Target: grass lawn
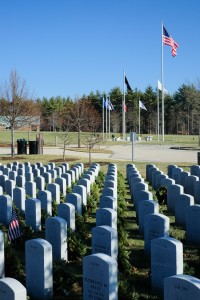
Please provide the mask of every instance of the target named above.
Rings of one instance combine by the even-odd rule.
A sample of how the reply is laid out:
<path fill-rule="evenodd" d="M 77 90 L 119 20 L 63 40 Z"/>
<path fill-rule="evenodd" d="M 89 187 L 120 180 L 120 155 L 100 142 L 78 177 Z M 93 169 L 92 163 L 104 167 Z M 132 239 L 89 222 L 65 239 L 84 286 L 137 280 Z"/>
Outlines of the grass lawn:
<path fill-rule="evenodd" d="M 162 136 L 160 135 L 158 142 L 158 137 L 155 133 L 150 144 L 169 145 L 185 146 L 199 147 L 199 135 L 165 135 L 165 142 L 162 141 Z M 60 132 L 40 132 L 43 136 L 44 142 L 44 146 L 57 146 L 63 144 L 61 137 L 64 133 Z M 27 141 L 32 140 L 36 140 L 37 132 L 33 131 L 15 131 L 14 135 L 15 135 L 14 139 L 16 143 L 18 139 L 26 139 Z M 11 133 L 8 129 L 7 131 L 0 131 L 0 145 L 5 145 L 3 144 L 9 145 L 11 142 Z M 69 135 L 70 141 L 70 145 L 77 145 L 78 136 L 77 132 L 70 132 Z M 111 141 L 103 139 L 102 133 L 98 133 L 102 141 L 100 145 L 106 145 L 110 143 L 115 144 L 122 143 L 119 141 Z M 142 139 L 140 143 L 146 143 L 145 138 L 150 134 L 142 134 L 141 137 Z M 86 133 L 81 133 L 81 140 L 83 144 Z M 116 137 L 120 137 L 120 134 L 115 134 Z M 131 135 L 126 134 L 127 139 Z"/>

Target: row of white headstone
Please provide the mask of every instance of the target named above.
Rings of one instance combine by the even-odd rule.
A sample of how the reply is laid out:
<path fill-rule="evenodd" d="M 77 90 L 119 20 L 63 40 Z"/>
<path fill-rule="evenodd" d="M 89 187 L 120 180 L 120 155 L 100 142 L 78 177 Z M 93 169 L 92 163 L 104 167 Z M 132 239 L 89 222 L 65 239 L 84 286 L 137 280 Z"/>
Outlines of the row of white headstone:
<path fill-rule="evenodd" d="M 27 241 L 25 247 L 26 289 L 21 283 L 14 279 L 5 277 L 4 270 L 4 237 L 2 231 L 0 237 L 0 243 L 1 247 L 0 256 L 0 299 L 5 300 L 25 300 L 27 294 L 37 299 L 51 299 L 53 295 L 53 287 L 52 266 L 53 258 L 67 260 L 67 226 L 75 231 L 75 210 L 78 214 L 82 214 L 82 209 L 83 205 L 87 205 L 87 197 L 90 193 L 90 186 L 94 181 L 99 172 L 100 168 L 99 164 L 93 164 L 87 172 L 84 172 L 84 168 L 83 164 L 78 164 L 69 170 L 68 163 L 58 167 L 53 163 L 44 166 L 40 163 L 31 166 L 28 162 L 21 164 L 15 162 L 6 166 L 0 165 L 0 181 L 1 193 L 9 193 L 0 195 L 0 221 L 4 224 L 8 224 L 12 213 L 12 201 L 21 210 L 25 213 L 25 222 L 37 231 L 41 231 L 41 209 L 45 209 L 49 216 L 45 222 L 45 239 L 34 239 Z M 87 299 L 93 295 L 91 299 L 96 299 L 97 295 L 101 299 L 117 299 L 117 261 L 118 248 L 117 225 L 117 170 L 116 165 L 109 164 L 108 170 L 100 202 L 100 207 L 96 213 L 96 226 L 92 231 L 92 254 L 83 258 L 83 298 Z M 52 199 L 58 203 L 57 216 L 52 218 Z M 76 179 L 79 183 L 73 186 L 72 193 L 63 193 Z M 66 203 L 60 203 L 60 194 L 66 195 Z M 19 182 L 23 184 L 19 188 L 16 183 L 17 176 L 21 176 Z M 39 182 L 37 186 L 38 192 L 36 192 L 36 183 Z"/>
<path fill-rule="evenodd" d="M 53 292 L 52 267 L 52 258 L 67 260 L 67 225 L 75 231 L 75 210 L 78 211 L 79 206 L 86 200 L 83 192 L 84 188 L 89 194 L 89 188 L 95 177 L 95 172 L 88 171 L 83 174 L 84 166 L 81 162 L 69 170 L 69 165 L 65 163 L 58 167 L 53 163 L 44 166 L 40 163 L 32 165 L 28 162 L 22 164 L 15 162 L 6 166 L 0 164 L 0 181 L 1 193 L 5 194 L 0 195 L 0 222 L 4 224 L 8 224 L 12 213 L 12 201 L 22 211 L 25 213 L 25 218 L 26 224 L 30 225 L 34 230 L 41 231 L 41 209 L 45 209 L 49 216 L 46 220 L 45 225 L 45 240 L 41 239 L 31 240 L 26 242 L 25 252 L 26 260 L 26 288 L 22 289 L 22 285 L 13 279 L 5 278 L 4 269 L 4 240 L 3 233 L 1 234 L 0 277 L 2 280 L 2 287 L 0 290 L 1 299 L 26 299 L 26 289 L 30 295 L 40 298 L 51 298 Z M 74 185 L 73 192 L 66 195 L 66 203 L 60 203 L 60 196 L 64 189 L 66 192 L 66 187 L 71 187 L 71 183 L 78 179 L 78 185 Z M 52 199 L 58 203 L 57 210 L 57 217 L 51 217 L 52 213 Z M 37 187 L 38 191 L 36 199 L 36 182 L 44 182 L 44 178 L 52 180 L 46 182 Z M 17 176 L 21 178 L 18 182 L 23 183 L 20 187 L 17 186 Z M 35 196 L 35 198 L 26 199 L 28 194 L 29 197 Z M 10 297 L 11 291 L 14 298 Z M 53 173 L 53 176 L 46 176 Z M 16 288 L 18 284 L 20 288 Z"/>
<path fill-rule="evenodd" d="M 134 164 L 128 164 L 126 170 L 127 178 L 130 188 L 133 200 L 140 232 L 144 235 L 144 249 L 147 255 L 151 256 L 151 284 L 153 292 L 163 296 L 165 300 L 185 299 L 200 299 L 200 281 L 198 278 L 183 274 L 183 246 L 181 242 L 169 236 L 169 217 L 159 213 L 159 205 L 153 198 L 152 193 L 148 191 L 148 184 L 144 182 L 144 181 Z M 176 202 L 172 205 L 177 205 L 177 212 L 180 206 L 181 214 L 190 219 L 187 224 L 192 223 L 192 219 L 199 208 L 199 205 L 191 205 L 191 211 L 194 211 L 192 218 L 190 213 L 186 213 L 187 209 L 181 207 L 182 203 L 185 205 L 183 197 L 179 199 L 181 193 L 174 196 L 173 192 L 170 193 L 171 189 L 177 186 L 175 179 L 174 173 L 177 173 L 176 166 L 174 166 L 174 172 L 170 173 L 173 168 L 171 164 L 168 168 L 168 175 L 163 174 L 155 165 L 146 165 L 146 180 L 156 190 L 163 186 L 167 186 L 167 206 L 170 211 L 171 202 Z M 179 206 L 175 203 L 179 201 Z M 198 235 L 197 230 L 195 235 Z M 183 192 L 183 186 L 182 190 L 178 190 Z M 195 230 L 193 226 L 193 231 Z"/>
<path fill-rule="evenodd" d="M 186 230 L 186 236 L 187 242 L 192 244 L 198 246 L 200 245 L 200 235 L 199 237 L 200 224 L 199 220 L 200 214 L 200 183 L 199 179 L 200 175 L 200 166 L 194 165 L 190 167 L 190 172 L 187 172 L 180 168 L 175 165 L 168 165 L 168 174 L 166 175 L 153 165 L 151 166 L 147 166 L 147 178 L 149 173 L 151 175 L 149 181 L 153 187 L 156 191 L 161 185 L 167 187 L 167 210 L 175 215 L 175 221 L 176 225 L 181 226 Z M 153 184 L 154 181 L 158 184 Z"/>
<path fill-rule="evenodd" d="M 83 299 L 86 300 L 90 299 L 93 300 L 99 299 L 100 300 L 106 299 L 111 300 L 118 300 L 118 268 L 117 264 L 118 246 L 117 219 L 117 166 L 114 164 L 109 164 L 105 179 L 104 185 L 100 199 L 99 207 L 96 211 L 96 227 L 92 228 L 92 254 L 83 258 Z"/>

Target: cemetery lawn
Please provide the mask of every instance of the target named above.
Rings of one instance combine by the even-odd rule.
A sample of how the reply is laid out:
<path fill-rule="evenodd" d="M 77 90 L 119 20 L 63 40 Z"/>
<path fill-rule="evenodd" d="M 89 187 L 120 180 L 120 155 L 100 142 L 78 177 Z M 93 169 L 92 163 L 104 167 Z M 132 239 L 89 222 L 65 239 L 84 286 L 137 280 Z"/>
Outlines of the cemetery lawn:
<path fill-rule="evenodd" d="M 119 233 L 119 254 L 118 258 L 119 270 L 118 279 L 119 295 L 120 300 L 154 299 L 161 300 L 158 296 L 152 294 L 151 290 L 150 269 L 150 260 L 144 251 L 144 242 L 143 238 L 139 232 L 134 208 L 126 178 L 126 164 L 129 162 L 124 162 L 105 160 L 94 161 L 101 165 L 101 172 L 91 190 L 91 196 L 88 200 L 88 207 L 84 212 L 82 217 L 76 217 L 76 234 L 69 233 L 68 238 L 68 262 L 60 261 L 54 261 L 53 271 L 54 291 L 54 300 L 75 299 L 82 299 L 82 257 L 91 254 L 91 229 L 96 226 L 95 217 L 96 209 L 99 205 L 99 199 L 109 162 L 116 163 L 118 170 L 118 216 L 119 222 L 118 227 Z M 30 227 L 25 226 L 24 216 L 20 214 L 20 222 L 24 227 L 24 236 L 12 244 L 5 242 L 6 268 L 6 277 L 13 277 L 19 280 L 25 287 L 25 260 L 24 249 L 25 241 L 34 238 L 44 238 L 44 225 L 45 215 L 43 215 L 43 228 L 41 232 L 33 232 Z M 170 236 L 182 241 L 184 250 L 184 274 L 192 275 L 200 279 L 200 248 L 186 244 L 184 228 L 176 226 L 174 216 L 168 212 L 166 206 L 162 204 L 159 211 L 170 218 Z M 20 155 L 13 159 L 22 162 L 29 161 L 34 164 L 39 161 L 45 164 L 51 161 L 59 165 L 63 162 L 62 157 L 58 155 Z M 88 160 L 79 158 L 67 157 L 66 161 L 71 167 L 77 163 L 83 162 L 85 169 L 89 168 Z M 150 163 L 136 162 L 135 164 L 143 178 L 146 178 L 146 164 Z M 156 166 L 165 173 L 167 173 L 167 166 L 171 163 L 156 163 Z M 9 162 L 13 161 L 10 157 L 4 156 L 0 156 L 0 162 L 5 165 Z M 182 163 L 178 165 L 188 171 L 191 165 L 187 163 Z M 6 234 L 8 229 L 0 224 L 0 229 Z M 156 200 L 155 192 L 149 185 L 149 189 L 154 195 L 154 199 Z M 56 215 L 56 206 L 54 206 L 54 215 Z"/>
<path fill-rule="evenodd" d="M 172 145 L 185 146 L 199 148 L 199 135 L 165 135 L 165 142 L 161 141 L 161 136 L 159 142 L 156 134 L 150 134 L 152 136 L 152 140 L 149 144 L 162 145 Z M 43 136 L 44 142 L 44 146 L 62 146 L 63 144 L 62 136 L 67 134 L 64 132 L 47 132 L 44 131 L 40 132 Z M 17 146 L 17 139 L 24 139 L 27 141 L 35 141 L 38 133 L 35 131 L 17 131 L 16 129 L 15 133 L 15 143 Z M 11 142 L 11 130 L 6 130 L 4 131 L 0 131 L 0 147 L 5 146 L 10 146 Z M 111 145 L 124 143 L 120 141 L 106 140 L 106 134 L 103 141 L 103 134 L 101 133 L 97 133 L 101 141 L 101 145 L 104 146 L 111 144 Z M 69 148 L 73 147 L 73 145 L 77 145 L 78 136 L 78 132 L 69 132 Z M 145 139 L 149 134 L 141 134 L 141 139 L 140 143 L 148 144 Z M 83 132 L 81 134 L 81 142 L 84 146 L 85 137 L 87 136 L 87 133 Z M 122 135 L 119 133 L 114 133 L 115 137 L 119 137 Z M 126 134 L 126 138 L 130 138 L 130 134 Z M 97 145 L 94 147 L 97 148 Z"/>

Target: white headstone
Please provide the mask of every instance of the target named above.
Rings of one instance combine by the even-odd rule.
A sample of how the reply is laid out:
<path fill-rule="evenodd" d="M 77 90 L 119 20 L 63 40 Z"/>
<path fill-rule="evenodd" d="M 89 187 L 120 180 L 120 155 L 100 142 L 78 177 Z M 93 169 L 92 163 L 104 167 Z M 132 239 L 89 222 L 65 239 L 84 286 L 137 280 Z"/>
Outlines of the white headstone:
<path fill-rule="evenodd" d="M 13 278 L 8 277 L 4 277 L 6 278 L 0 279 L 0 299 L 3 300 L 26 300 L 27 298 L 27 294 L 26 289 L 20 282 Z"/>
<path fill-rule="evenodd" d="M 53 273 L 52 252 L 52 248 L 51 244 L 47 241 L 39 238 L 40 239 L 33 239 L 26 242 L 25 245 L 26 280 L 27 292 L 29 296 L 38 299 L 51 299 L 53 295 Z"/>
<path fill-rule="evenodd" d="M 5 259 L 4 244 L 4 235 L 3 231 L 0 230 L 0 277 L 1 279 L 5 277 Z M 1 298 L 1 292 L 0 294 L 0 300 Z"/>
<path fill-rule="evenodd" d="M 85 207 L 87 204 L 87 191 L 85 186 L 81 185 L 75 185 L 73 188 L 73 193 L 79 194 L 81 196 L 82 200 L 82 203 Z"/>
<path fill-rule="evenodd" d="M 115 197 L 107 196 L 101 196 L 100 198 L 100 202 L 99 204 L 100 208 L 109 208 L 113 209 L 117 211 L 117 199 L 113 198 Z"/>
<path fill-rule="evenodd" d="M 117 213 L 114 209 L 106 208 L 99 208 L 101 209 L 97 209 L 96 214 L 96 226 L 100 226 L 105 225 L 109 226 L 117 230 Z"/>
<path fill-rule="evenodd" d="M 144 226 L 145 216 L 151 214 L 158 214 L 159 212 L 159 205 L 157 201 L 149 200 L 143 200 L 138 203 L 138 217 L 139 229 L 140 233 L 144 234 Z"/>
<path fill-rule="evenodd" d="M 186 194 L 180 194 L 175 201 L 175 221 L 176 225 L 183 226 L 185 226 L 186 222 L 186 208 L 192 205 L 194 205 L 194 197 L 190 195 Z"/>
<path fill-rule="evenodd" d="M 89 300 L 87 299 L 94 300 L 99 299 L 114 300 L 118 299 L 118 282 L 117 275 L 118 273 L 116 260 L 105 254 L 99 253 L 83 257 L 83 300 Z"/>
<path fill-rule="evenodd" d="M 53 257 L 56 259 L 61 260 L 61 259 L 66 261 L 68 260 L 67 243 L 67 223 L 63 218 L 57 217 L 50 217 L 46 219 L 45 226 L 45 239 L 52 245 Z"/>
<path fill-rule="evenodd" d="M 68 228 L 69 228 L 73 231 L 75 231 L 75 206 L 73 204 L 69 203 L 59 203 L 57 207 L 57 213 L 58 217 L 60 217 L 64 219 L 67 223 Z"/>
<path fill-rule="evenodd" d="M 195 183 L 194 181 L 194 199 L 196 204 L 200 204 L 200 181 L 196 181 Z"/>
<path fill-rule="evenodd" d="M 189 194 L 193 196 L 194 196 L 195 183 L 199 181 L 199 177 L 194 175 L 189 175 L 191 176 L 188 176 L 186 181 L 185 188 L 185 193 Z"/>
<path fill-rule="evenodd" d="M 52 200 L 59 204 L 60 202 L 60 188 L 58 184 L 54 183 L 49 183 L 47 186 L 47 190 L 51 192 L 52 196 Z"/>
<path fill-rule="evenodd" d="M 162 295 L 164 290 L 164 278 L 174 275 L 183 274 L 183 246 L 181 242 L 173 238 L 167 237 L 169 238 L 159 238 L 152 240 L 151 245 L 151 283 L 152 291 L 158 294 Z"/>
<path fill-rule="evenodd" d="M 167 191 L 167 207 L 168 211 L 173 212 L 175 212 L 175 201 L 181 193 L 182 195 L 184 191 L 183 188 L 183 186 L 177 184 L 173 184 L 173 185 L 168 186 Z"/>
<path fill-rule="evenodd" d="M 195 300 L 199 300 L 200 298 L 200 279 L 189 275 L 174 275 L 176 276 L 171 276 L 164 279 L 164 300 L 178 300 L 176 299 L 184 300 L 188 300 L 190 299 Z"/>
<path fill-rule="evenodd" d="M 38 199 L 34 198 L 30 198 L 25 201 L 25 220 L 26 224 L 31 226 L 35 231 L 40 231 L 41 229 L 41 203 Z"/>
<path fill-rule="evenodd" d="M 41 209 L 46 211 L 46 212 L 50 217 L 52 214 L 52 195 L 50 191 L 46 190 L 42 191 L 39 191 L 38 194 L 38 199 L 40 200 L 41 204 Z"/>
<path fill-rule="evenodd" d="M 151 241 L 154 239 L 162 237 L 169 237 L 169 218 L 166 216 L 162 214 L 150 214 L 145 216 L 144 231 L 144 248 L 146 253 L 149 254 L 150 254 L 151 250 Z"/>
<path fill-rule="evenodd" d="M 198 246 L 200 246 L 200 233 L 199 235 L 200 229 L 200 205 L 192 205 L 186 208 L 186 238 L 188 243 Z"/>
<path fill-rule="evenodd" d="M 26 193 L 25 188 L 21 187 L 15 187 L 13 191 L 13 201 L 16 207 L 20 209 L 21 211 L 25 211 L 25 207 Z"/>
<path fill-rule="evenodd" d="M 107 254 L 108 255 L 115 259 L 117 259 L 118 253 L 118 236 L 117 231 L 109 226 L 99 226 L 92 228 L 92 254 L 101 253 Z"/>
<path fill-rule="evenodd" d="M 75 210 L 78 214 L 82 215 L 82 199 L 80 194 L 74 193 L 68 193 L 66 196 L 66 203 L 70 203 L 74 205 L 75 206 Z"/>

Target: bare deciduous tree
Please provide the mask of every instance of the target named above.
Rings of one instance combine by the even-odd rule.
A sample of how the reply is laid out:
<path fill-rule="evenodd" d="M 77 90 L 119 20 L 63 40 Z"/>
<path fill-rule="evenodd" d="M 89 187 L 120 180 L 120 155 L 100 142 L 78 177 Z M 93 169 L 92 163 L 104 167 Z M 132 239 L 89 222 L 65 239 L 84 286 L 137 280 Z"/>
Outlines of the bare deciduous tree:
<path fill-rule="evenodd" d="M 85 125 L 86 125 L 87 133 L 86 135 L 84 144 L 87 146 L 89 157 L 89 164 L 91 164 L 91 151 L 95 144 L 96 144 L 100 143 L 100 139 L 99 134 L 96 133 L 101 123 L 101 119 L 99 114 L 92 106 L 88 106 L 87 117 L 87 121 Z"/>
<path fill-rule="evenodd" d="M 10 74 L 9 81 L 4 83 L 1 87 L 1 98 L 0 113 L 6 122 L 10 126 L 11 130 L 11 154 L 13 158 L 15 154 L 14 147 L 14 133 L 15 129 L 19 128 L 25 125 L 30 124 L 31 118 L 37 114 L 37 107 L 34 101 L 30 97 L 29 91 L 26 86 L 26 82 L 23 80 L 21 80 L 16 70 L 12 70 Z"/>
<path fill-rule="evenodd" d="M 91 132 L 92 131 L 96 131 L 99 126 L 100 122 L 99 122 L 97 117 L 98 113 L 91 105 L 86 99 L 76 101 L 70 111 L 71 121 L 76 131 L 77 129 L 78 135 L 78 148 L 82 147 L 81 146 L 81 142 L 80 135 L 82 131 L 87 131 Z"/>
<path fill-rule="evenodd" d="M 113 111 L 111 115 L 111 125 L 113 133 L 116 133 L 120 132 L 121 121 L 121 117 L 119 112 Z"/>
<path fill-rule="evenodd" d="M 71 117 L 67 111 L 64 111 L 63 114 L 60 115 L 60 123 L 64 130 L 64 133 L 58 133 L 58 137 L 62 140 L 63 144 L 63 160 L 65 160 L 66 149 L 69 144 L 70 146 L 71 141 L 70 136 L 70 131 L 72 127 L 71 118 Z"/>
<path fill-rule="evenodd" d="M 89 163 L 91 166 L 91 151 L 95 144 L 100 143 L 100 140 L 99 135 L 95 135 L 90 132 L 91 133 L 88 133 L 86 134 L 84 143 L 87 147 L 89 156 Z"/>

